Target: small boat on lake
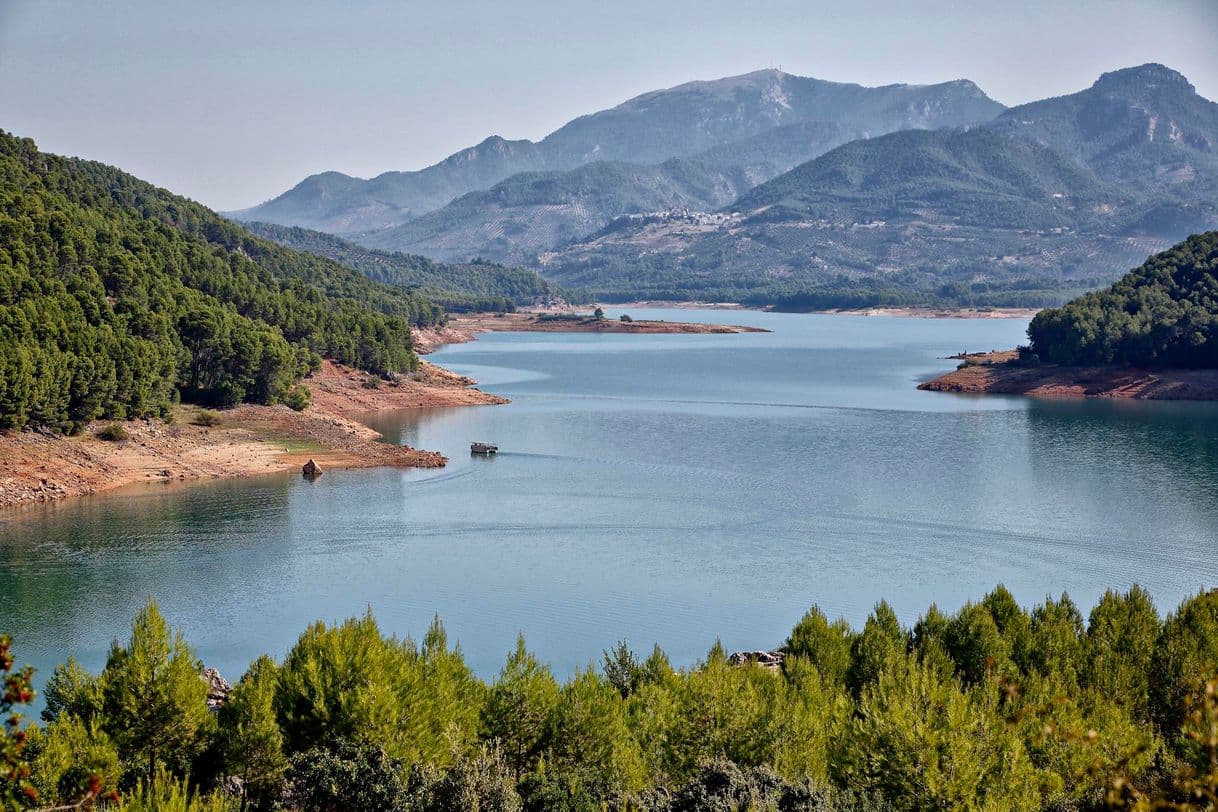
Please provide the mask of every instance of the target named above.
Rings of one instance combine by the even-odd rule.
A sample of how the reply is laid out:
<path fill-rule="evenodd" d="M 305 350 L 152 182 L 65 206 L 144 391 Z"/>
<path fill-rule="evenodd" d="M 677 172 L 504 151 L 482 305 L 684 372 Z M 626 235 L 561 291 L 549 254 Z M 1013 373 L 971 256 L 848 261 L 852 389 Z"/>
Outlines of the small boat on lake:
<path fill-rule="evenodd" d="M 497 453 L 498 449 L 497 445 L 480 442 L 473 442 L 471 445 L 471 454 L 491 455 Z"/>

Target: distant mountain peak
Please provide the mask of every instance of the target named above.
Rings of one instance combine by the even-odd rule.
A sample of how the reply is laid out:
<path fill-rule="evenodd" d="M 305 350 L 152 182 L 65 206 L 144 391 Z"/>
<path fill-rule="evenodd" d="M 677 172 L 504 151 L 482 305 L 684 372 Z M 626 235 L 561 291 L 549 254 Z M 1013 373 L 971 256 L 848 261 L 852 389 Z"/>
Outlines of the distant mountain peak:
<path fill-rule="evenodd" d="M 1195 88 L 1182 73 L 1157 63 L 1148 63 L 1139 66 L 1103 73 L 1092 86 L 1092 90 L 1123 95 L 1132 93 L 1139 94 L 1158 91 L 1164 88 L 1175 88 L 1190 93 L 1195 93 Z"/>
<path fill-rule="evenodd" d="M 962 78 L 948 81 L 943 85 L 966 92 L 975 96 L 989 98 L 982 88 L 970 79 Z"/>
<path fill-rule="evenodd" d="M 1004 108 L 970 82 L 872 87 L 788 74 L 774 67 L 735 76 L 690 82 L 636 96 L 616 106 L 575 118 L 537 142 L 492 136 L 418 171 L 384 173 L 368 181 L 356 182 L 330 176 L 319 177 L 261 205 L 234 214 L 237 218 L 303 226 L 339 233 L 369 232 L 402 224 L 454 201 L 471 191 L 488 189 L 513 174 L 542 171 L 567 171 L 595 161 L 624 161 L 637 164 L 659 164 L 671 158 L 690 158 L 717 150 L 718 167 L 731 173 L 742 166 L 741 160 L 730 156 L 730 145 L 743 145 L 771 135 L 768 155 L 755 155 L 748 166 L 768 177 L 810 157 L 808 148 L 835 146 L 848 138 L 914 127 L 966 126 L 990 120 Z"/>

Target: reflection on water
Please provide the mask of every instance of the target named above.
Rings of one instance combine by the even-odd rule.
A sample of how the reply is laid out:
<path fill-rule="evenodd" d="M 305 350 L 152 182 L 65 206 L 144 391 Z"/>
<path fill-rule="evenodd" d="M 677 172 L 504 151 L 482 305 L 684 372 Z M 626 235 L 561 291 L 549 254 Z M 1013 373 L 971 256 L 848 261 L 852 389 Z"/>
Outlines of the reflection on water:
<path fill-rule="evenodd" d="M 624 636 L 640 649 L 658 641 L 680 662 L 692 662 L 719 636 L 729 648 L 776 645 L 811 602 L 858 622 L 882 596 L 909 622 L 933 600 L 950 609 L 1003 581 L 1025 602 L 1065 590 L 1087 607 L 1108 587 L 1144 583 L 1165 610 L 1217 578 L 1213 541 L 1218 524 L 1218 413 L 1211 404 L 1062 402 L 917 393 L 914 383 L 952 365 L 941 357 L 961 349 L 1012 346 L 1024 324 L 683 311 L 660 317 L 753 322 L 775 330 L 767 334 L 684 336 L 494 334 L 443 350 L 436 359 L 514 400 L 509 406 L 381 412 L 368 420 L 391 441 L 440 450 L 452 460 L 445 469 L 333 471 L 313 482 L 284 476 L 103 497 L 0 517 L 0 627 L 15 633 L 19 654 L 45 669 L 73 653 L 95 668 L 145 596 L 154 594 L 207 661 L 235 677 L 257 653 L 282 654 L 308 622 L 373 611 L 388 631 L 419 634 L 438 612 L 477 669 L 492 674 L 520 629 L 559 672 L 569 673 Z M 473 439 L 499 443 L 498 458 L 470 457 Z"/>

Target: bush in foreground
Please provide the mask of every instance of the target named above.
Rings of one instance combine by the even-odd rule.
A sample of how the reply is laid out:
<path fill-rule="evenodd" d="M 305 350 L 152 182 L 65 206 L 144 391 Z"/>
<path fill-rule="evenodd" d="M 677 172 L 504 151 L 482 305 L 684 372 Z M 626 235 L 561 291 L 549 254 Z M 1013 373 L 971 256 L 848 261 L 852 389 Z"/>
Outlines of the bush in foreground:
<path fill-rule="evenodd" d="M 372 616 L 309 627 L 280 664 L 264 656 L 253 663 L 217 714 L 208 713 L 201 663 L 151 603 L 139 613 L 127 644 L 116 645 L 102 673 L 91 674 L 69 659 L 47 681 L 44 726 L 18 741 L 19 725 L 5 727 L 0 795 L 8 804 L 69 806 L 121 794 L 120 809 L 459 810 L 802 810 L 866 812 L 873 810 L 1060 810 L 1212 808 L 1218 773 L 1218 592 L 1198 594 L 1162 622 L 1143 589 L 1107 593 L 1085 619 L 1066 595 L 1026 610 L 1003 587 L 947 616 L 932 605 L 910 629 L 882 602 L 859 631 L 813 607 L 790 633 L 781 669 L 732 664 L 718 644 L 692 668 L 673 669 L 660 650 L 641 660 L 623 643 L 606 653 L 604 670 L 589 668 L 560 683 L 520 638 L 492 681 L 477 679 L 436 621 L 420 642 L 383 635 Z M 18 675 L 8 695 L 13 708 L 30 698 Z"/>

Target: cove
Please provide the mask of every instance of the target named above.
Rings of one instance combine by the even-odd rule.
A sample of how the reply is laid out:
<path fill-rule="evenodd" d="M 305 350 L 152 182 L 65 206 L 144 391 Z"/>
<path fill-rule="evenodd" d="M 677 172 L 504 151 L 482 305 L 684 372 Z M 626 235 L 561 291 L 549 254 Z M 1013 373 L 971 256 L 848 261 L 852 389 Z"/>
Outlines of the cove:
<path fill-rule="evenodd" d="M 438 351 L 432 359 L 513 400 L 511 405 L 378 413 L 366 419 L 388 439 L 442 452 L 452 460 L 444 470 L 336 470 L 311 483 L 295 475 L 127 491 L 0 515 L 0 629 L 13 634 L 17 659 L 39 667 L 42 679 L 70 654 L 95 671 L 149 594 L 207 662 L 235 679 L 258 653 L 281 657 L 308 623 L 372 611 L 386 631 L 419 637 L 437 613 L 482 676 L 493 676 L 519 631 L 561 677 L 599 658 L 601 650 L 624 638 L 638 651 L 659 643 L 677 664 L 692 664 L 719 637 L 728 649 L 776 646 L 811 603 L 860 625 L 874 603 L 884 597 L 908 624 L 933 601 L 947 612 L 1003 583 L 1025 604 L 1068 591 L 1086 613 L 1107 587 L 1146 586 L 1163 614 L 1198 589 L 1218 583 L 1218 407 L 1204 403 L 1069 402 L 917 392 L 916 383 L 952 368 L 950 353 L 1015 346 L 1027 324 L 1016 320 L 945 320 L 682 310 L 646 312 L 647 317 L 758 325 L 774 332 L 731 335 L 492 334 Z M 473 440 L 495 441 L 502 450 L 494 459 L 470 458 Z"/>

